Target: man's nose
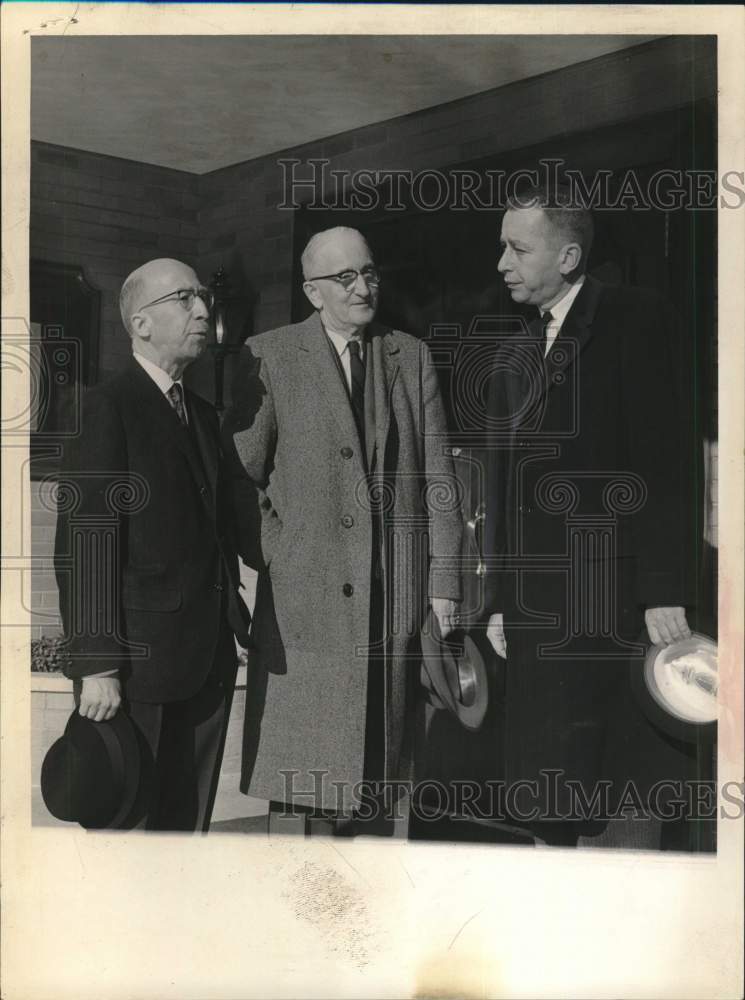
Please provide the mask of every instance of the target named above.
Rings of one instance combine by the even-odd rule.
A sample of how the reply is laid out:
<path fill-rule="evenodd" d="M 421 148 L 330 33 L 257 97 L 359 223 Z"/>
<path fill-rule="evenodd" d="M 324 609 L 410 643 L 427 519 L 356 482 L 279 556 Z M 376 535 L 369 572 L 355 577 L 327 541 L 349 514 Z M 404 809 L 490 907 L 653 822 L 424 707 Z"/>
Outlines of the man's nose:
<path fill-rule="evenodd" d="M 366 296 L 374 287 L 374 281 L 370 285 L 368 282 L 368 276 L 359 271 L 352 289 L 357 293 L 361 293 L 360 292 Z"/>
<path fill-rule="evenodd" d="M 508 250 L 506 247 L 502 252 L 498 260 L 497 268 L 500 273 L 503 273 L 509 269 L 508 256 Z"/>
<path fill-rule="evenodd" d="M 209 318 L 209 308 L 206 302 L 199 295 L 195 295 L 192 310 L 193 316 L 197 318 Z"/>

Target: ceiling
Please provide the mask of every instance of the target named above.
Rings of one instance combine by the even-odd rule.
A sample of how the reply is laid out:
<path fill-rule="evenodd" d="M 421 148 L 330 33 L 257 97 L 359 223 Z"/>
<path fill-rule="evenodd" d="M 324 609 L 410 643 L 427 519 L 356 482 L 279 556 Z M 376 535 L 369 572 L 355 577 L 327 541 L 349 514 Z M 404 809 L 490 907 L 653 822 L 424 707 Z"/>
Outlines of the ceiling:
<path fill-rule="evenodd" d="M 505 36 L 202 36 L 33 38 L 32 42 L 31 139 L 198 173 L 205 172 L 365 125 L 447 102 L 647 41 L 653 36 Z"/>

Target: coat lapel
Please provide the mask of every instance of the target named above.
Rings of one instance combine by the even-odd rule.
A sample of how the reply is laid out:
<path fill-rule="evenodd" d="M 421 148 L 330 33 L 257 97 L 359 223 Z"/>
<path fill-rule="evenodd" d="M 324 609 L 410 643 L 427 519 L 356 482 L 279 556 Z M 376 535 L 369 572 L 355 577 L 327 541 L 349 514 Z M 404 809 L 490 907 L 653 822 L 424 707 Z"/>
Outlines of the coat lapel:
<path fill-rule="evenodd" d="M 187 461 L 198 487 L 205 486 L 205 473 L 188 432 L 181 424 L 178 417 L 163 393 L 138 362 L 133 358 L 130 363 L 130 378 L 135 404 L 140 412 L 145 415 L 155 441 L 160 437 L 163 441 L 163 449 L 174 448 L 181 452 Z M 192 406 L 189 411 L 189 418 L 196 407 Z"/>
<path fill-rule="evenodd" d="M 544 377 L 541 378 L 535 403 L 544 408 L 548 392 L 565 383 L 564 372 L 573 365 L 587 346 L 593 335 L 592 322 L 602 290 L 602 285 L 588 275 L 566 317 L 547 357 L 543 358 L 538 354 L 534 357 L 534 364 L 544 364 Z M 538 316 L 527 325 L 530 335 L 536 342 L 536 350 L 541 336 L 541 326 Z M 524 371 L 522 382 L 523 395 L 534 384 Z M 530 367 L 534 370 L 532 361 Z"/>
<path fill-rule="evenodd" d="M 596 280 L 587 275 L 582 287 L 568 313 L 557 338 L 546 360 L 550 362 L 551 378 L 547 379 L 548 389 L 560 383 L 554 381 L 555 375 L 563 372 L 571 366 L 585 349 L 593 334 L 592 323 L 603 286 Z M 561 350 L 552 358 L 552 353 L 562 346 L 562 341 L 566 342 L 566 350 Z"/>
<path fill-rule="evenodd" d="M 391 415 L 391 395 L 399 370 L 399 347 L 390 329 L 383 327 L 371 326 L 369 333 L 369 343 L 371 348 L 372 366 L 375 432 L 373 436 L 378 448 L 379 456 L 384 456 Z"/>
<path fill-rule="evenodd" d="M 367 465 L 368 471 L 372 471 L 375 463 L 377 442 L 376 437 L 375 390 L 375 381 L 374 338 L 371 333 L 367 339 L 366 345 L 365 392 L 365 434 Z"/>
<path fill-rule="evenodd" d="M 383 454 L 390 424 L 391 395 L 399 370 L 399 348 L 389 328 L 371 324 L 368 330 L 366 344 L 365 433 L 367 468 L 372 469 L 376 453 Z M 318 316 L 314 314 L 302 326 L 298 343 L 300 350 L 307 354 L 320 393 L 346 436 L 358 437 L 348 395 L 329 351 L 328 339 Z"/>
<path fill-rule="evenodd" d="M 573 365 L 592 339 L 593 331 L 592 324 L 603 287 L 599 282 L 588 275 L 569 312 L 547 357 L 543 358 L 539 349 L 541 326 L 538 316 L 528 324 L 528 332 L 535 345 L 522 339 L 513 371 L 509 371 L 504 381 L 508 406 L 508 413 L 512 415 L 511 432 L 519 432 L 529 426 L 541 426 L 549 392 L 566 382 L 563 373 Z"/>
<path fill-rule="evenodd" d="M 301 325 L 298 347 L 300 351 L 307 355 L 307 361 L 312 371 L 315 384 L 345 436 L 351 441 L 358 440 L 358 435 L 348 395 L 330 352 L 330 346 L 318 314 L 314 314 Z"/>

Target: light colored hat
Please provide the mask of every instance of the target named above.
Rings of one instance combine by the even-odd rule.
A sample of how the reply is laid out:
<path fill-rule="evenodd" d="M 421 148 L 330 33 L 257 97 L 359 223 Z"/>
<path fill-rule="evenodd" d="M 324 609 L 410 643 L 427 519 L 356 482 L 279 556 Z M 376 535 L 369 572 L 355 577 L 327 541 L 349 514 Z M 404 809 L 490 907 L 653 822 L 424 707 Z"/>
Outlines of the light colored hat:
<path fill-rule="evenodd" d="M 635 692 L 648 716 L 672 736 L 689 741 L 713 738 L 718 714 L 718 658 L 716 642 L 708 636 L 693 632 L 689 638 L 664 646 L 655 645 L 650 647 L 642 670 L 636 670 L 632 675 L 632 682 Z"/>

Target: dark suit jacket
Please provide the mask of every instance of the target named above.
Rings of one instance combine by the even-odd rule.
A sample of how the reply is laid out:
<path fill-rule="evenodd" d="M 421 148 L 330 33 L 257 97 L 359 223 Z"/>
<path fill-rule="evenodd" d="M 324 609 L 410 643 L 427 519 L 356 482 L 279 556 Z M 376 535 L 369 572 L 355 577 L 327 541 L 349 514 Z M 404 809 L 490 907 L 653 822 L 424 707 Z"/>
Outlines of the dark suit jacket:
<path fill-rule="evenodd" d="M 485 547 L 489 562 L 486 610 L 505 612 L 508 655 L 505 683 L 506 759 L 508 777 L 533 777 L 539 766 L 562 768 L 588 781 L 597 780 L 605 747 L 606 727 L 629 677 L 623 648 L 640 637 L 645 607 L 689 605 L 695 600 L 694 574 L 699 535 L 694 500 L 700 459 L 692 428 L 693 394 L 682 354 L 685 348 L 668 305 L 656 294 L 636 289 L 607 287 L 588 277 L 570 310 L 541 372 L 542 349 L 535 332 L 507 343 L 498 356 L 498 369 L 490 388 L 489 414 L 492 437 L 489 458 Z M 579 563 L 571 577 L 565 572 L 572 545 Z"/>
<path fill-rule="evenodd" d="M 239 581 L 223 475 L 217 416 L 208 403 L 186 389 L 189 429 L 183 428 L 166 398 L 134 358 L 120 375 L 88 392 L 84 400 L 81 434 L 65 450 L 60 485 L 55 561 L 62 616 L 72 658 L 67 674 L 77 678 L 118 667 L 130 701 L 163 702 L 185 699 L 199 691 L 211 667 L 224 613 L 241 642 L 247 642 L 248 613 L 237 592 Z"/>

